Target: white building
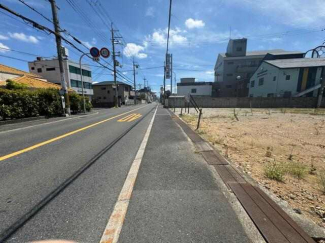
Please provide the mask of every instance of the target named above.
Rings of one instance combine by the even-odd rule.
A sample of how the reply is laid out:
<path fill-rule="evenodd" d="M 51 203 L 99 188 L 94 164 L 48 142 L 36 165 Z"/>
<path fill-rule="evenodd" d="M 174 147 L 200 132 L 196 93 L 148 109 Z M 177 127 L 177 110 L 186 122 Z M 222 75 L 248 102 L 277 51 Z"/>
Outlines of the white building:
<path fill-rule="evenodd" d="M 202 96 L 212 96 L 212 88 L 213 82 L 195 82 L 195 78 L 182 78 L 181 81 L 181 83 L 177 83 L 177 95 L 182 96 L 188 96 L 189 94 L 195 96 L 193 95 Z"/>
<path fill-rule="evenodd" d="M 296 59 L 287 59 L 263 61 L 262 63 L 250 79 L 249 88 L 249 97 L 287 97 L 300 96 L 304 95 L 310 97 L 316 97 L 318 93 L 318 86 L 320 86 L 322 73 L 325 65 L 325 59 L 323 58 L 314 59 L 308 58 L 300 58 Z"/>
<path fill-rule="evenodd" d="M 219 97 L 248 97 L 248 89 L 247 85 L 250 79 L 263 60 L 285 59 L 294 58 L 303 58 L 304 53 L 295 51 L 287 51 L 279 49 L 269 50 L 247 51 L 247 39 L 231 39 L 229 40 L 226 53 L 219 53 L 214 69 L 215 73 L 215 81 L 217 84 L 214 96 Z"/>
<path fill-rule="evenodd" d="M 60 74 L 59 63 L 58 59 L 52 59 L 46 60 L 48 59 L 37 58 L 37 60 L 28 63 L 29 69 L 30 72 L 41 76 L 48 80 L 50 82 L 61 85 L 61 79 Z M 82 88 L 79 63 L 74 62 L 64 58 L 63 62 L 63 66 L 65 75 L 65 79 L 67 83 L 68 88 L 75 90 L 78 94 L 82 94 Z M 91 68 L 87 65 L 82 65 L 82 71 L 84 86 L 84 94 L 90 98 L 93 94 Z"/>

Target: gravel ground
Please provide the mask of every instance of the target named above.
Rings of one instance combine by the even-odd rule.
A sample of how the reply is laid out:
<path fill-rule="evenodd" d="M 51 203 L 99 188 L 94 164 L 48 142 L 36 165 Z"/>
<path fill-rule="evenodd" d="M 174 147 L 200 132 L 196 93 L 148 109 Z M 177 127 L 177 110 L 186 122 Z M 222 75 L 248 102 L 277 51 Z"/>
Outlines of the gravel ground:
<path fill-rule="evenodd" d="M 198 133 L 216 147 L 222 154 L 233 162 L 236 166 L 240 166 L 244 171 L 265 187 L 290 204 L 296 211 L 310 218 L 321 226 L 325 228 L 325 200 L 324 189 L 321 185 L 320 178 L 323 173 L 325 179 L 325 110 L 300 109 L 203 109 L 203 118 Z M 282 168 L 286 168 L 282 183 L 265 177 L 265 168 L 275 164 Z M 182 114 L 182 119 L 196 129 L 197 115 L 194 109 L 190 109 L 190 114 Z M 296 171 L 300 172 L 302 178 L 298 179 Z M 180 114 L 180 109 L 176 109 L 176 114 Z"/>

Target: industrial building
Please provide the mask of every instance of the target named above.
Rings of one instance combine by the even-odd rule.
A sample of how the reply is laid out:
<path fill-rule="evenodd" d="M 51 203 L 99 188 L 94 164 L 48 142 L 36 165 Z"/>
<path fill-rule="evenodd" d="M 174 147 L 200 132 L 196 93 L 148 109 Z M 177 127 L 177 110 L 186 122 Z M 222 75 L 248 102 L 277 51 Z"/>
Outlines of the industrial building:
<path fill-rule="evenodd" d="M 37 60 L 28 63 L 29 69 L 30 72 L 41 76 L 50 82 L 61 85 L 61 79 L 58 59 L 44 59 L 38 57 Z M 78 94 L 82 94 L 81 73 L 79 63 L 74 62 L 65 58 L 63 60 L 63 65 L 65 77 L 64 77 L 67 84 L 67 87 L 72 89 L 78 93 Z M 84 84 L 84 95 L 91 99 L 93 95 L 92 81 L 92 77 L 91 68 L 87 65 L 82 65 L 82 77 Z"/>
<path fill-rule="evenodd" d="M 195 82 L 195 78 L 181 78 L 181 82 L 179 83 L 177 83 L 177 95 L 182 96 L 188 96 L 189 94 L 195 96 L 193 95 L 202 96 L 211 96 L 212 94 L 212 90 L 213 82 Z"/>
<path fill-rule="evenodd" d="M 249 97 L 297 97 L 302 96 L 313 97 L 317 97 L 323 75 L 325 64 L 325 58 L 299 58 L 297 59 L 269 60 L 265 60 L 259 67 L 250 79 L 249 90 Z"/>
<path fill-rule="evenodd" d="M 248 97 L 248 84 L 250 79 L 263 60 L 289 59 L 292 58 L 303 58 L 305 53 L 293 51 L 285 51 L 280 49 L 260 51 L 247 51 L 247 39 L 243 38 L 244 39 L 230 39 L 227 48 L 227 52 L 219 54 L 214 68 L 215 74 L 215 83 L 213 92 L 213 96 L 220 97 Z"/>

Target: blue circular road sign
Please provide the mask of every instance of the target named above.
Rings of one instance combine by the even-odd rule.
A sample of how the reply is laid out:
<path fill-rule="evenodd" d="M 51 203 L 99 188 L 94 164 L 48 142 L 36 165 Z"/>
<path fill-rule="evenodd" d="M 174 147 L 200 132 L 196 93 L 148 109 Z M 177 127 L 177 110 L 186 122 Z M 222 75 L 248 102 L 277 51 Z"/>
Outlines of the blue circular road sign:
<path fill-rule="evenodd" d="M 98 48 L 94 47 L 93 46 L 90 50 L 90 53 L 92 57 L 96 58 L 100 56 L 100 52 Z"/>

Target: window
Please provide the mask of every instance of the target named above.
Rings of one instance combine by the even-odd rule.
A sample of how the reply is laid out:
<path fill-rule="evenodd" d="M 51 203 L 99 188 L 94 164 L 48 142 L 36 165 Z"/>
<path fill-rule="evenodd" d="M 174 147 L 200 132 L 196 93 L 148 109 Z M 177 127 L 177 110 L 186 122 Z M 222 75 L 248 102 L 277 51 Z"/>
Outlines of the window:
<path fill-rule="evenodd" d="M 264 78 L 260 78 L 259 81 L 259 86 L 262 86 L 264 83 Z"/>
<path fill-rule="evenodd" d="M 228 76 L 229 77 L 233 76 L 234 75 L 230 73 L 226 75 Z"/>
<path fill-rule="evenodd" d="M 69 72 L 72 73 L 76 74 L 80 74 L 80 69 L 74 66 L 69 65 Z"/>
<path fill-rule="evenodd" d="M 232 85 L 226 85 L 226 88 L 232 88 Z"/>
<path fill-rule="evenodd" d="M 98 97 L 98 99 L 101 99 L 101 97 Z"/>
<path fill-rule="evenodd" d="M 42 73 L 42 68 L 38 68 L 37 71 L 38 73 Z"/>
<path fill-rule="evenodd" d="M 82 74 L 83 76 L 91 77 L 91 71 L 85 70 L 84 69 L 82 70 Z M 79 69 L 80 70 L 80 69 Z M 80 72 L 80 71 L 79 71 Z"/>
<path fill-rule="evenodd" d="M 238 47 L 235 49 L 239 52 L 242 51 L 242 47 Z"/>
<path fill-rule="evenodd" d="M 191 93 L 196 93 L 198 91 L 195 89 L 191 89 Z"/>
<path fill-rule="evenodd" d="M 107 93 L 110 94 L 110 90 L 108 90 Z"/>
<path fill-rule="evenodd" d="M 291 76 L 290 75 L 286 75 L 286 80 L 290 80 Z"/>
<path fill-rule="evenodd" d="M 235 63 L 233 62 L 228 62 L 228 65 L 233 65 Z"/>
<path fill-rule="evenodd" d="M 46 68 L 46 71 L 55 71 L 55 70 L 54 66 L 53 68 Z"/>
<path fill-rule="evenodd" d="M 106 90 L 106 87 L 101 87 L 101 90 Z"/>
<path fill-rule="evenodd" d="M 92 89 L 92 84 L 87 82 L 84 82 L 84 88 L 87 89 Z"/>
<path fill-rule="evenodd" d="M 269 93 L 268 95 L 267 93 L 267 97 L 274 97 L 274 94 L 273 93 Z"/>
<path fill-rule="evenodd" d="M 251 83 L 251 87 L 254 87 L 255 85 L 255 80 L 252 80 Z"/>
<path fill-rule="evenodd" d="M 78 87 L 78 81 L 76 80 L 71 80 L 71 87 Z"/>
<path fill-rule="evenodd" d="M 273 79 L 273 81 L 276 81 L 276 76 L 274 76 Z"/>
<path fill-rule="evenodd" d="M 31 67 L 31 70 L 35 70 L 35 67 Z"/>
<path fill-rule="evenodd" d="M 103 99 L 106 99 L 106 96 L 104 96 Z"/>

